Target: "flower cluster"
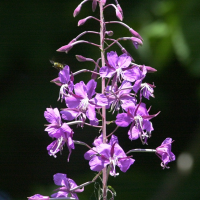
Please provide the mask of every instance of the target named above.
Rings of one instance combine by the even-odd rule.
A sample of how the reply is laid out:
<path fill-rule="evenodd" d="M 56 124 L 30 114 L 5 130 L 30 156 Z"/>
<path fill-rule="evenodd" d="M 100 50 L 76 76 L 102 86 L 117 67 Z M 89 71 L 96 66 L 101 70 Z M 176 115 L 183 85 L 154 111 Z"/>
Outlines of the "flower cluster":
<path fill-rule="evenodd" d="M 136 64 L 129 52 L 120 44 L 120 40 L 131 40 L 136 49 L 143 44 L 143 39 L 137 32 L 127 25 L 122 22 L 123 16 L 123 12 L 117 0 L 115 0 L 115 4 L 106 4 L 106 0 L 96 1 L 98 0 L 92 0 L 92 10 L 95 11 L 98 4 L 100 8 L 100 19 L 90 16 L 83 19 L 79 20 L 78 25 L 83 25 L 87 20 L 92 18 L 100 22 L 101 32 L 87 31 L 82 33 L 76 37 L 66 45 L 61 47 L 56 51 L 68 53 L 73 46 L 80 43 L 86 43 L 98 47 L 102 53 L 100 58 L 96 61 L 91 58 L 87 58 L 81 55 L 76 55 L 77 60 L 81 62 L 92 62 L 95 66 L 94 70 L 83 69 L 76 72 L 72 72 L 69 66 L 51 61 L 55 68 L 59 69 L 58 77 L 51 81 L 60 87 L 58 100 L 64 101 L 66 107 L 59 111 L 58 108 L 47 108 L 43 115 L 49 123 L 45 129 L 49 136 L 55 140 L 47 146 L 48 154 L 56 158 L 56 154 L 62 151 L 65 144 L 69 150 L 68 161 L 72 152 L 75 148 L 75 144 L 85 145 L 89 150 L 84 154 L 84 158 L 89 161 L 90 169 L 99 173 L 90 182 L 77 186 L 75 182 L 64 174 L 59 173 L 54 175 L 54 180 L 55 184 L 61 186 L 51 197 L 56 198 L 72 196 L 71 197 L 78 199 L 76 192 L 83 192 L 83 186 L 87 185 L 93 182 L 102 174 L 110 175 L 116 177 L 119 173 L 116 168 L 117 165 L 122 172 L 126 172 L 135 161 L 132 157 L 127 155 L 132 152 L 154 152 L 161 160 L 161 167 L 168 168 L 168 163 L 175 160 L 175 156 L 171 151 L 172 138 L 166 138 L 161 145 L 155 149 L 131 149 L 126 153 L 119 144 L 118 137 L 114 134 L 118 128 L 129 127 L 129 131 L 124 135 L 131 140 L 135 140 L 140 139 L 143 145 L 148 145 L 147 141 L 151 136 L 154 129 L 151 119 L 157 116 L 160 112 L 154 114 L 150 114 L 150 110 L 144 102 L 144 99 L 150 100 L 150 97 L 154 98 L 154 83 L 148 83 L 144 82 L 145 78 L 149 72 L 156 72 L 156 69 L 144 65 Z M 73 140 L 76 134 L 70 126 L 75 124 L 84 128 L 85 125 L 98 128 L 100 135 L 95 139 L 92 148 L 84 142 Z M 127 28 L 132 35 L 131 37 L 123 37 L 116 39 L 110 38 L 114 31 L 107 31 L 106 26 L 112 23 L 117 23 Z M 115 10 L 116 15 L 120 21 L 104 21 L 103 12 L 108 6 L 112 6 Z M 84 40 L 78 40 L 86 33 L 100 34 L 100 45 Z M 84 72 L 91 73 L 91 79 L 86 84 L 84 81 L 76 82 L 76 76 Z M 102 177 L 103 183 L 105 188 L 99 198 L 106 199 L 107 191 L 110 191 L 107 187 L 107 181 L 108 177 Z M 116 51 L 106 51 L 114 44 L 118 45 L 122 52 L 119 56 Z M 117 126 L 114 131 L 110 133 L 106 133 L 106 126 L 113 123 Z M 37 194 L 29 198 L 29 200 L 42 199 L 52 199 L 48 197 Z M 83 0 L 74 11 L 74 16 L 77 16 L 83 5 L 87 0 Z M 113 118 L 111 121 L 106 121 L 106 110 L 111 111 Z M 97 90 L 97 78 L 101 80 L 101 92 Z M 106 48 L 103 47 L 106 43 Z"/>

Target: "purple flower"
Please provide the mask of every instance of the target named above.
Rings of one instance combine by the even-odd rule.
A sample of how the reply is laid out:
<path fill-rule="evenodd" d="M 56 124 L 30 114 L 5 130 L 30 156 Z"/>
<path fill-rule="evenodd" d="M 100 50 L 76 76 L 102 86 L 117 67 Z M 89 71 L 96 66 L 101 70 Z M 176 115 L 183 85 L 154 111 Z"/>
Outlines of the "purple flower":
<path fill-rule="evenodd" d="M 54 182 L 56 185 L 61 186 L 63 186 L 55 190 L 59 190 L 58 192 L 51 195 L 51 197 L 56 198 L 64 197 L 68 197 L 69 193 L 71 196 L 72 197 L 78 199 L 78 197 L 76 193 L 79 193 L 84 191 L 84 187 L 81 189 L 77 189 L 73 191 L 70 191 L 74 189 L 73 188 L 77 187 L 77 184 L 71 179 L 69 177 L 68 179 L 66 174 L 58 173 L 53 176 Z"/>
<path fill-rule="evenodd" d="M 101 94 L 96 94 L 96 95 L 93 99 L 93 97 L 95 94 L 95 89 L 97 84 L 92 78 L 87 84 L 87 85 L 82 81 L 76 84 L 75 84 L 74 88 L 75 94 L 71 93 L 72 94 L 65 98 L 66 105 L 70 108 L 77 109 L 79 110 L 79 112 L 83 113 L 87 116 L 90 121 L 91 124 L 96 125 L 98 121 L 98 120 L 96 117 L 96 115 L 95 108 L 99 108 L 108 104 L 108 101 L 105 95 Z M 69 112 L 73 112 L 69 109 L 68 111 Z M 74 113 L 72 113 L 71 116 L 74 116 Z M 64 114 L 63 111 L 62 114 Z"/>
<path fill-rule="evenodd" d="M 157 147 L 156 149 L 156 153 L 161 160 L 162 160 L 161 165 L 164 168 L 162 169 L 166 168 L 169 168 L 169 166 L 167 166 L 168 163 L 175 160 L 175 156 L 171 151 L 171 146 L 172 142 L 173 142 L 171 138 L 167 138 L 162 142 L 161 146 Z"/>
<path fill-rule="evenodd" d="M 147 69 L 145 65 L 144 65 L 142 66 L 141 67 L 141 71 L 142 69 L 141 78 L 139 80 L 135 81 L 133 88 L 133 90 L 137 93 L 139 89 L 141 89 L 140 92 L 140 100 L 142 97 L 142 95 L 149 100 L 150 95 L 151 96 L 154 97 L 153 91 L 154 92 L 153 88 L 155 88 L 155 86 L 148 83 L 142 83 L 142 81 L 145 77 L 147 72 Z"/>
<path fill-rule="evenodd" d="M 57 108 L 53 109 L 51 108 L 47 108 L 47 111 L 44 112 L 44 115 L 46 119 L 50 124 L 48 124 L 46 129 L 44 130 L 47 131 L 50 137 L 55 138 L 57 139 L 54 141 L 49 145 L 47 147 L 48 152 L 50 156 L 52 156 L 56 157 L 56 155 L 55 154 L 63 149 L 64 144 L 66 144 L 69 150 L 68 162 L 71 153 L 71 149 L 74 149 L 74 143 L 72 139 L 74 131 L 73 133 L 72 129 L 65 123 L 62 123 L 61 119 L 60 114 Z"/>
<path fill-rule="evenodd" d="M 140 79 L 141 75 L 141 72 L 138 66 L 130 67 L 129 67 L 131 63 L 131 57 L 129 56 L 125 53 L 118 57 L 117 53 L 113 51 L 109 52 L 111 53 L 107 53 L 107 59 L 108 61 L 107 66 L 102 67 L 99 72 L 101 77 L 112 78 L 112 76 L 114 81 L 117 80 L 117 81 L 121 79 L 121 77 L 125 80 L 132 82 L 133 82 L 136 80 Z"/>
<path fill-rule="evenodd" d="M 27 200 L 49 200 L 49 196 L 45 196 L 38 194 L 36 194 L 30 197 L 26 197 L 29 199 Z"/>
<path fill-rule="evenodd" d="M 73 89 L 73 80 L 72 82 L 73 77 L 71 76 L 70 75 L 70 70 L 69 66 L 66 65 L 61 71 L 60 69 L 59 75 L 60 76 L 56 78 L 51 81 L 52 82 L 53 82 L 59 86 L 61 86 L 60 89 L 60 91 L 58 101 L 61 97 L 61 102 L 65 95 L 66 97 L 67 95 L 67 93 L 65 92 L 72 91 Z"/>
<path fill-rule="evenodd" d="M 119 126 L 123 127 L 127 127 L 130 123 L 131 124 L 130 129 L 128 132 L 129 138 L 131 140 L 135 140 L 139 138 L 139 136 L 143 144 L 147 144 L 147 139 L 151 136 L 151 132 L 153 129 L 152 123 L 149 120 L 154 117 L 158 115 L 159 113 L 153 115 L 149 115 L 145 105 L 146 104 L 142 103 L 135 106 L 134 104 L 124 105 L 123 108 L 128 112 L 126 113 L 121 113 L 116 116 L 117 119 L 116 119 L 115 123 Z"/>
<path fill-rule="evenodd" d="M 130 93 L 132 89 L 131 88 L 131 83 L 127 81 L 123 81 L 120 87 L 119 88 L 114 86 L 108 86 L 105 91 L 108 99 L 108 105 L 111 106 L 111 111 L 115 112 L 114 111 L 116 110 L 119 111 L 121 105 L 124 104 L 136 103 L 136 101 L 135 97 L 132 97 Z"/>
<path fill-rule="evenodd" d="M 101 140 L 99 140 L 95 141 L 95 145 L 99 145 L 95 147 L 85 153 L 84 156 L 85 160 L 91 160 L 89 161 L 90 169 L 94 171 L 100 171 L 108 165 L 109 165 L 110 169 L 110 175 L 112 176 L 116 176 L 120 174 L 118 173 L 116 173 L 116 165 L 119 167 L 122 172 L 126 172 L 129 168 L 134 162 L 135 160 L 127 156 L 121 147 L 119 146 L 117 137 L 115 136 L 113 136 L 108 144 L 101 143 Z"/>

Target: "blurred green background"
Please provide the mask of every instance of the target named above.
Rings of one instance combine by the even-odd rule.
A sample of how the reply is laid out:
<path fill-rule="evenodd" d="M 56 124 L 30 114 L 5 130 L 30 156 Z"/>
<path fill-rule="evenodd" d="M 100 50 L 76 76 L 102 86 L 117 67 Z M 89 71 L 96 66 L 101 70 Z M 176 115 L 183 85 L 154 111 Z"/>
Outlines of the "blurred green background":
<path fill-rule="evenodd" d="M 78 20 L 92 14 L 90 1 L 83 6 L 81 13 L 74 19 L 72 15 L 74 10 L 80 1 L 76 0 L 71 1 L 63 0 L 28 0 L 8 1 L 0 0 L 0 88 L 1 92 L 0 103 L 0 200 L 22 200 L 36 193 L 40 193 L 44 195 L 51 195 L 56 188 L 52 178 L 55 173 L 65 173 L 78 184 L 91 180 L 95 174 L 89 170 L 88 161 L 84 161 L 83 154 L 88 150 L 84 147 L 77 146 L 71 156 L 69 164 L 67 160 L 68 150 L 64 149 L 63 154 L 55 159 L 47 155 L 46 146 L 52 141 L 44 130 L 44 124 L 47 123 L 42 115 L 48 106 L 63 108 L 64 104 L 56 101 L 58 97 L 59 87 L 49 82 L 56 77 L 58 72 L 51 67 L 50 60 L 68 64 L 73 72 L 83 68 L 94 69 L 93 63 L 80 63 L 76 60 L 74 55 L 78 54 L 96 59 L 99 57 L 99 50 L 85 44 L 77 45 L 67 54 L 54 51 L 64 45 L 84 30 L 98 30 L 98 23 L 93 20 L 88 21 L 83 27 L 77 27 Z M 172 146 L 172 150 L 176 156 L 177 160 L 169 164 L 170 169 L 161 170 L 159 158 L 153 154 L 137 154 L 132 156 L 137 160 L 126 173 L 121 172 L 118 177 L 109 179 L 109 183 L 117 192 L 116 199 L 153 200 L 180 200 L 200 199 L 200 162 L 199 158 L 200 144 L 200 117 L 199 113 L 200 99 L 200 0 L 129 0 L 123 1 L 118 0 L 124 12 L 124 22 L 140 33 L 144 40 L 144 45 L 136 51 L 129 41 L 121 42 L 129 51 L 138 64 L 143 64 L 151 66 L 157 69 L 156 73 L 148 75 L 146 81 L 155 84 L 155 99 L 146 102 L 148 106 L 152 105 L 151 113 L 153 114 L 161 110 L 159 116 L 152 120 L 154 127 L 153 136 L 149 141 L 148 148 L 156 148 L 167 137 L 172 137 L 175 141 Z M 98 129 L 85 127 L 83 129 L 74 127 L 74 140 L 82 140 L 90 144 L 98 133 Z M 120 144 L 126 151 L 132 148 L 142 148 L 140 141 L 129 141 L 127 135 L 128 129 L 120 128 L 116 134 L 119 138 Z M 115 24 L 106 27 L 114 31 L 114 38 L 130 35 L 129 31 L 125 28 Z M 85 188 L 85 192 L 79 195 L 80 200 L 94 200 L 94 184 Z M 114 9 L 110 7 L 105 12 L 105 20 L 116 20 Z M 90 79 L 90 74 L 79 74 L 74 81 L 78 82 L 83 79 L 86 83 Z M 82 38 L 98 43 L 99 38 L 95 35 L 87 35 Z M 115 46 L 112 50 L 116 50 L 120 54 L 119 48 Z M 116 126 L 112 125 L 109 130 L 113 130 Z M 94 14 L 98 18 L 98 9 Z M 108 3 L 115 2 L 107 0 Z"/>

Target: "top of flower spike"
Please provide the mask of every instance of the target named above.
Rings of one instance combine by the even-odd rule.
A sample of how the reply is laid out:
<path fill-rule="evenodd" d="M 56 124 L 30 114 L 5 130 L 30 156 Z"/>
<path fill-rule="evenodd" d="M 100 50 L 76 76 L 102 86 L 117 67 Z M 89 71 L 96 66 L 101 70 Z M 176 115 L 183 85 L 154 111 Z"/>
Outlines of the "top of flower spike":
<path fill-rule="evenodd" d="M 81 10 L 82 5 L 86 2 L 90 0 L 83 0 L 76 8 L 74 11 L 73 16 L 76 17 L 79 13 Z M 94 12 L 95 11 L 97 6 L 98 0 L 91 0 L 93 1 L 92 4 L 92 11 Z M 100 0 L 104 6 L 106 4 L 106 0 Z"/>

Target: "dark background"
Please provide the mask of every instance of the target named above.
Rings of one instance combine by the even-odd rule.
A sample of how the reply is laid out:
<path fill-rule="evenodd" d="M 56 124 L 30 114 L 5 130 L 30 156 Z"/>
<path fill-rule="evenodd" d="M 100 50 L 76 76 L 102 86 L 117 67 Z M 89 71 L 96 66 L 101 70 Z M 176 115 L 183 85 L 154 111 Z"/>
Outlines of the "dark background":
<path fill-rule="evenodd" d="M 80 1 L 54 0 L 28 0 L 8 1 L 0 0 L 0 88 L 1 92 L 0 103 L 0 200 L 21 200 L 36 193 L 40 193 L 44 195 L 50 195 L 55 187 L 52 177 L 56 172 L 65 173 L 78 184 L 91 180 L 95 174 L 89 170 L 88 161 L 84 161 L 83 154 L 88 150 L 84 147 L 77 145 L 71 156 L 69 164 L 67 160 L 68 150 L 64 149 L 63 154 L 55 159 L 47 155 L 46 146 L 52 141 L 44 130 L 43 124 L 47 123 L 42 115 L 48 106 L 63 108 L 64 104 L 56 101 L 58 97 L 59 87 L 49 82 L 56 77 L 58 72 L 50 66 L 49 59 L 68 64 L 73 72 L 83 68 L 94 69 L 93 63 L 80 63 L 76 60 L 74 55 L 78 54 L 96 59 L 99 57 L 99 50 L 85 44 L 77 45 L 67 54 L 54 51 L 66 44 L 84 30 L 98 30 L 98 23 L 90 19 L 83 27 L 77 27 L 78 20 L 92 14 L 90 2 L 85 3 L 80 14 L 75 18 L 71 15 Z M 151 113 L 153 114 L 161 110 L 159 116 L 152 120 L 154 127 L 153 136 L 149 141 L 148 148 L 156 148 L 167 137 L 172 137 L 174 141 L 172 149 L 178 160 L 169 164 L 171 168 L 162 170 L 159 158 L 153 154 L 137 154 L 132 156 L 137 160 L 126 173 L 121 172 L 118 177 L 109 179 L 109 183 L 117 192 L 116 199 L 155 200 L 160 199 L 165 200 L 182 199 L 187 200 L 200 198 L 200 175 L 199 170 L 200 164 L 199 160 L 200 142 L 200 118 L 199 114 L 200 96 L 200 25 L 199 0 L 162 0 L 129 0 L 123 1 L 118 0 L 124 12 L 124 22 L 140 33 L 144 40 L 144 45 L 136 51 L 129 41 L 121 43 L 127 48 L 138 64 L 150 65 L 158 70 L 155 74 L 148 74 L 146 81 L 155 84 L 155 99 L 146 102 L 148 106 L 152 105 Z M 85 127 L 84 129 L 73 127 L 75 134 L 73 139 L 86 141 L 89 145 L 98 134 L 98 129 Z M 126 151 L 132 148 L 143 148 L 139 141 L 129 141 L 127 137 L 127 129 L 120 128 L 116 134 L 119 138 L 120 144 Z M 127 29 L 118 25 L 111 25 L 107 28 L 114 30 L 114 38 L 131 35 Z M 85 192 L 79 195 L 80 199 L 93 199 L 94 185 L 85 188 Z M 114 9 L 110 7 L 105 12 L 106 20 L 116 20 Z M 91 74 L 79 74 L 74 81 L 89 80 Z M 86 35 L 83 39 L 98 43 L 98 36 Z M 120 54 L 119 49 L 116 45 L 114 49 Z M 98 8 L 94 15 L 98 18 Z M 113 130 L 116 126 L 112 125 L 109 130 Z"/>

